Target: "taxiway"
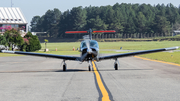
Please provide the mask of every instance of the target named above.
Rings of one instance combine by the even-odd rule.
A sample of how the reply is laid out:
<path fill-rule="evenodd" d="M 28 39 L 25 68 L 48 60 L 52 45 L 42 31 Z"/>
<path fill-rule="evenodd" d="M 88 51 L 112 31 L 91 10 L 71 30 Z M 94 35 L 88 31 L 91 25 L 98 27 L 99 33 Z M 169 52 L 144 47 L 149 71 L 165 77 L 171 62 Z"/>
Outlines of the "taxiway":
<path fill-rule="evenodd" d="M 67 71 L 63 72 L 60 66 L 62 60 L 57 59 L 37 57 L 31 56 L 18 56 L 16 57 L 0 57 L 0 101 L 11 101 L 9 100 L 17 101 L 79 101 L 101 101 L 103 97 L 103 91 L 97 81 L 97 77 L 94 71 L 88 72 L 88 63 L 79 64 L 79 62 L 67 61 Z M 128 57 L 124 58 L 119 58 L 120 65 L 119 70 L 115 71 L 113 67 L 115 61 L 111 60 L 107 60 L 99 62 L 95 62 L 97 70 L 97 72 L 100 76 L 101 81 L 104 87 L 108 94 L 108 100 L 115 101 L 138 101 L 167 100 L 176 101 L 180 99 L 180 66 L 177 66 L 168 64 L 145 60 L 133 57 Z"/>

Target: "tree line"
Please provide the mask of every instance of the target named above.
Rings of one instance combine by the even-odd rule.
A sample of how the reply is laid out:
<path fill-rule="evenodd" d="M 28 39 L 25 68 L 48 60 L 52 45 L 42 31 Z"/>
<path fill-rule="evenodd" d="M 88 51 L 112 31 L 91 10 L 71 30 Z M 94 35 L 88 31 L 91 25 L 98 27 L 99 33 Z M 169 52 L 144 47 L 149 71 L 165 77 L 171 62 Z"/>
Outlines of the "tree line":
<path fill-rule="evenodd" d="M 61 37 L 59 38 L 75 37 L 79 35 L 67 35 L 66 36 L 65 31 L 69 31 L 74 30 L 72 31 L 81 30 L 89 30 L 87 29 L 91 28 L 94 30 L 116 30 L 116 34 L 135 34 L 140 33 L 144 34 L 151 33 L 158 33 L 166 35 L 172 32 L 172 30 L 176 30 L 179 29 L 180 21 L 180 8 L 176 7 L 172 4 L 171 3 L 166 5 L 162 4 L 153 5 L 153 6 L 149 4 L 135 4 L 117 3 L 112 6 L 108 5 L 109 6 L 99 6 L 101 7 L 92 6 L 86 7 L 84 8 L 80 6 L 79 7 L 75 7 L 70 10 L 63 12 L 56 8 L 52 10 L 48 10 L 43 16 L 35 16 L 32 18 L 31 25 L 31 31 L 34 32 L 47 32 L 47 37 Z M 99 34 L 101 33 L 96 33 Z"/>

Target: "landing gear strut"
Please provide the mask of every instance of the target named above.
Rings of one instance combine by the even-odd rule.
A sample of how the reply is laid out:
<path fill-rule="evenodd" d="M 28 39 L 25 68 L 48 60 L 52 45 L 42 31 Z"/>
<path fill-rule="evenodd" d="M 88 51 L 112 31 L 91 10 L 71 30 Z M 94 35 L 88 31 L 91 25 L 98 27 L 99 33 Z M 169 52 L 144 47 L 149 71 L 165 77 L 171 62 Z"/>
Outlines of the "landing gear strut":
<path fill-rule="evenodd" d="M 63 65 L 63 71 L 66 71 L 67 66 L 66 65 L 65 60 L 63 60 L 64 64 Z"/>

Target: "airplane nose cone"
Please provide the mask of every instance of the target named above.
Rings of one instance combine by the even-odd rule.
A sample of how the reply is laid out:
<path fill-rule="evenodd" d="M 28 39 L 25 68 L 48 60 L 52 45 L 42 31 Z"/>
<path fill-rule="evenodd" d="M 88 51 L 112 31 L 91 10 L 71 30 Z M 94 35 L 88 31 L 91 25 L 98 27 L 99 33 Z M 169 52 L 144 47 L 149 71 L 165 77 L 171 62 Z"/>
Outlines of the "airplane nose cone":
<path fill-rule="evenodd" d="M 88 49 L 87 51 L 90 55 L 92 53 L 92 49 Z"/>

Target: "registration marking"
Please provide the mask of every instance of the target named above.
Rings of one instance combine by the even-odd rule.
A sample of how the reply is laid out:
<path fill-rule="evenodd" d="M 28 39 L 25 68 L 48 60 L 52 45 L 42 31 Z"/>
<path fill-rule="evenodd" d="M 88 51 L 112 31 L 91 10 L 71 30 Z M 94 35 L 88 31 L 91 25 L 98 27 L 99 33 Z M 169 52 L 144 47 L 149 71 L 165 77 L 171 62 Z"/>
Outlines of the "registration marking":
<path fill-rule="evenodd" d="M 100 75 L 96 67 L 94 62 L 92 62 L 92 66 L 95 74 L 96 76 L 96 78 L 98 85 L 103 97 L 102 96 L 102 101 L 110 101 L 108 92 L 107 91 L 105 88 L 100 76 Z"/>

